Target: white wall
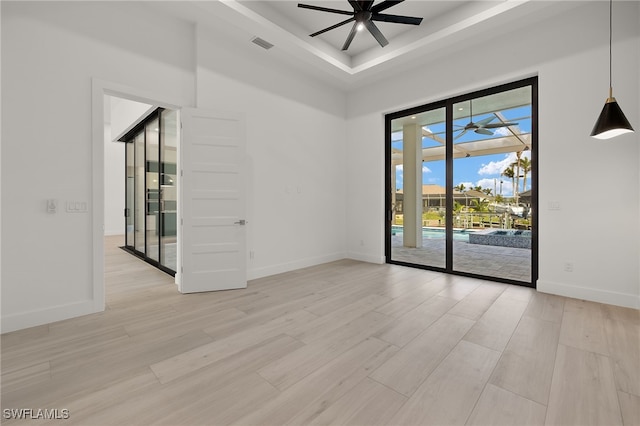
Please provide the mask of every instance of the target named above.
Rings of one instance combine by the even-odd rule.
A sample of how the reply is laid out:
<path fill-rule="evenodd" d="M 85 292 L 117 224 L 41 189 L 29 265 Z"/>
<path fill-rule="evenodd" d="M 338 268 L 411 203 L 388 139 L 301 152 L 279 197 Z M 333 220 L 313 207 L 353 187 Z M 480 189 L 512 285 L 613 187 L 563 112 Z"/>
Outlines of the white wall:
<path fill-rule="evenodd" d="M 475 45 L 470 40 L 468 48 L 433 57 L 424 67 L 398 75 L 395 80 L 360 89 L 350 95 L 348 113 L 348 253 L 354 258 L 382 261 L 384 256 L 384 183 L 384 113 L 418 105 L 533 75 L 539 75 L 539 203 L 539 290 L 625 306 L 640 307 L 640 275 L 637 262 L 640 251 L 640 200 L 638 187 L 640 132 L 605 141 L 598 141 L 588 136 L 607 96 L 608 84 L 608 2 L 587 2 L 574 9 L 518 30 Z M 639 96 L 640 16 L 638 2 L 616 2 L 614 10 L 614 94 L 636 130 L 640 130 Z M 545 208 L 551 200 L 561 202 L 561 211 L 550 211 Z M 563 272 L 563 264 L 568 261 L 574 263 L 574 273 Z"/>
<path fill-rule="evenodd" d="M 2 165 L 2 331 L 13 330 L 95 311 L 94 301 L 92 257 L 92 210 L 85 213 L 66 213 L 64 207 L 65 201 L 80 201 L 92 206 L 92 77 L 156 93 L 180 105 L 195 104 L 193 26 L 157 15 L 146 4 L 82 2 L 2 2 Z M 57 214 L 46 214 L 45 199 L 58 198 L 61 207 Z"/>
<path fill-rule="evenodd" d="M 346 214 L 345 203 L 346 186 L 345 173 L 346 95 L 312 79 L 304 77 L 273 59 L 270 52 L 249 43 L 249 36 L 237 41 L 227 39 L 224 44 L 220 43 L 220 36 L 212 29 L 198 28 L 198 63 L 197 78 L 199 107 L 242 112 L 246 114 L 249 176 L 247 247 L 255 256 L 247 261 L 249 277 L 254 278 L 338 259 L 345 257 Z"/>

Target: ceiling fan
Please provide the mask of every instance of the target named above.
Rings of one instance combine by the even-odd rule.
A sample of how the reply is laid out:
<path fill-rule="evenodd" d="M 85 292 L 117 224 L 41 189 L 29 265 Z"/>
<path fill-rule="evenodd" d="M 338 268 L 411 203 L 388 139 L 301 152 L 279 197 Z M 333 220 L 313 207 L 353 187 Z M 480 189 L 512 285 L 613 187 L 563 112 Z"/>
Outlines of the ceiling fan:
<path fill-rule="evenodd" d="M 486 135 L 492 135 L 495 133 L 488 129 L 495 129 L 497 128 L 513 126 L 519 124 L 516 122 L 507 122 L 491 123 L 497 117 L 493 116 L 481 120 L 476 123 L 473 122 L 472 101 L 468 101 L 470 102 L 470 121 L 467 125 L 463 126 L 456 125 L 457 129 L 455 131 L 462 131 L 453 139 L 457 139 L 464 135 L 468 131 L 473 131 L 476 133 Z"/>
<path fill-rule="evenodd" d="M 373 21 L 387 22 L 414 25 L 420 25 L 423 18 L 384 14 L 379 13 L 393 6 L 403 2 L 404 0 L 397 1 L 385 0 L 378 4 L 374 5 L 374 1 L 364 1 L 348 0 L 354 11 L 347 11 L 298 3 L 298 7 L 314 10 L 352 16 L 348 19 L 309 35 L 312 37 L 319 35 L 351 22 L 355 22 L 342 48 L 343 51 L 348 49 L 357 32 L 366 28 L 383 48 L 389 42 L 380 31 Z"/>

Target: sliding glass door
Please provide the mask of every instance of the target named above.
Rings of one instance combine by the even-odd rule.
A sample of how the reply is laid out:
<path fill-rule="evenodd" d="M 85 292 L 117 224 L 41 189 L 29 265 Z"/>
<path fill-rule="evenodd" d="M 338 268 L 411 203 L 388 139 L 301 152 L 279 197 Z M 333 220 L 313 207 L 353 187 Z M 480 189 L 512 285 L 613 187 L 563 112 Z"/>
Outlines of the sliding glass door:
<path fill-rule="evenodd" d="M 445 107 L 435 107 L 417 113 L 404 115 L 390 121 L 391 143 L 391 191 L 390 258 L 395 261 L 403 262 L 432 267 L 445 268 L 446 262 L 445 228 L 447 215 L 445 182 L 446 178 L 445 148 L 446 144 Z"/>
<path fill-rule="evenodd" d="M 177 191 L 177 146 L 178 134 L 176 112 L 159 108 L 143 120 L 119 140 L 127 143 L 125 151 L 126 174 L 125 215 L 125 249 L 168 273 L 175 274 L 176 269 Z"/>
<path fill-rule="evenodd" d="M 536 163 L 536 144 L 537 80 L 533 78 L 386 115 L 387 147 L 387 227 L 386 256 L 388 262 L 531 286 L 537 278 Z"/>

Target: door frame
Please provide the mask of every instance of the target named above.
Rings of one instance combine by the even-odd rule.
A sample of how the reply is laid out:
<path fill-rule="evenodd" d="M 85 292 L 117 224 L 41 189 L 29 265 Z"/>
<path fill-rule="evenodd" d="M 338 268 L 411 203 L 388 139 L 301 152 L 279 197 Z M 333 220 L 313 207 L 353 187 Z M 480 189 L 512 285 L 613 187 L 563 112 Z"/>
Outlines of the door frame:
<path fill-rule="evenodd" d="M 384 215 L 385 231 L 385 262 L 422 269 L 438 271 L 453 275 L 457 275 L 531 287 L 536 289 L 538 277 L 538 238 L 539 234 L 538 171 L 538 133 L 538 76 L 530 77 L 498 85 L 410 108 L 385 114 L 385 185 L 384 189 L 385 205 Z M 463 101 L 525 86 L 531 86 L 532 115 L 531 119 L 532 133 L 531 160 L 532 164 L 531 189 L 531 204 L 534 211 L 532 222 L 531 272 L 531 283 L 458 271 L 453 270 L 453 230 L 452 226 L 453 208 L 453 105 Z M 391 239 L 393 212 L 391 188 L 392 159 L 391 138 L 391 120 L 437 108 L 445 108 L 445 124 L 447 129 L 446 140 L 446 213 L 447 217 L 445 257 L 446 261 L 445 268 L 391 260 Z"/>
<path fill-rule="evenodd" d="M 150 104 L 169 109 L 179 110 L 183 107 L 191 103 L 185 99 L 167 98 L 166 94 L 134 88 L 129 86 L 92 77 L 91 103 L 92 153 L 92 198 L 91 202 L 92 234 L 92 281 L 93 285 L 92 304 L 92 312 L 100 312 L 105 310 L 104 249 L 104 208 L 105 204 L 104 177 L 105 164 L 104 145 L 104 96 L 108 95 Z M 179 281 L 179 273 L 176 273 L 176 281 Z"/>

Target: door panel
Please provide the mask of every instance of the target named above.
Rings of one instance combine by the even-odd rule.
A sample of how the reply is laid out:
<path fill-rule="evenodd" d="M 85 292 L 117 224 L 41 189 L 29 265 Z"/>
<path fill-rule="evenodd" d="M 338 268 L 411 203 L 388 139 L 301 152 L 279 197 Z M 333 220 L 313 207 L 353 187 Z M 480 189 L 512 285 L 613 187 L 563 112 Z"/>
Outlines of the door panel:
<path fill-rule="evenodd" d="M 392 172 L 391 186 L 392 194 L 391 259 L 394 261 L 438 268 L 445 268 L 446 238 L 445 228 L 446 222 L 446 170 L 444 158 L 446 141 L 445 108 L 441 107 L 414 114 L 409 114 L 391 121 L 392 137 Z"/>
<path fill-rule="evenodd" d="M 183 293 L 246 288 L 246 247 L 244 162 L 245 152 L 245 120 L 239 115 L 185 108 L 181 111 L 182 129 L 181 161 L 183 173 L 182 184 L 183 223 L 182 228 L 182 276 L 179 290 Z"/>

